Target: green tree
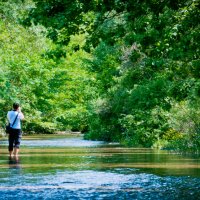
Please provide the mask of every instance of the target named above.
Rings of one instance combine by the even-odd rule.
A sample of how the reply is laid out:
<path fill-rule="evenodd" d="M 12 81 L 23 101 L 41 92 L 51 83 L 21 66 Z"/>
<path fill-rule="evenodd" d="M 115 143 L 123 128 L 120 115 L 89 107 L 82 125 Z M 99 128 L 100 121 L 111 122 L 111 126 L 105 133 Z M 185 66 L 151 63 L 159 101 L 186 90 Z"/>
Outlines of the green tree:
<path fill-rule="evenodd" d="M 54 0 L 44 1 L 34 0 L 36 6 L 31 8 L 28 17 L 24 18 L 24 25 L 41 24 L 47 27 L 48 36 L 56 43 L 63 45 L 69 44 L 71 35 L 85 33 L 86 43 L 81 47 L 91 53 L 91 58 L 87 59 L 82 63 L 87 67 L 88 73 L 94 73 L 95 99 L 88 105 L 89 122 L 90 132 L 86 135 L 88 138 L 121 141 L 130 145 L 136 145 L 151 146 L 157 141 L 164 139 L 174 126 L 169 123 L 169 114 L 173 112 L 174 101 L 178 103 L 182 101 L 191 103 L 193 99 L 197 99 L 199 95 L 199 47 L 198 43 L 199 39 L 199 28 L 200 6 L 199 1 L 195 0 L 176 1 L 168 0 L 161 1 L 157 0 L 123 1 L 114 0 L 110 1 L 79 0 L 75 2 Z"/>
<path fill-rule="evenodd" d="M 35 5 L 30 1 L 7 1 L 1 2 L 0 7 L 0 11 L 1 15 L 0 24 L 1 31 L 0 36 L 0 58 L 1 62 L 0 71 L 0 103 L 2 110 L 0 116 L 1 122 L 1 126 L 5 125 L 6 113 L 11 107 L 13 102 L 17 101 L 21 103 L 27 120 L 23 124 L 23 128 L 25 132 L 53 132 L 57 130 L 76 130 L 83 131 L 87 129 L 87 111 L 86 109 L 88 101 L 94 93 L 91 88 L 93 75 L 87 72 L 82 64 L 82 59 L 89 58 L 88 54 L 77 47 L 84 44 L 85 36 L 83 35 L 73 37 L 67 48 L 58 44 L 53 44 L 50 40 L 45 37 L 47 32 L 43 26 L 37 26 L 33 25 L 25 29 L 21 24 L 21 20 L 27 15 L 28 10 Z"/>

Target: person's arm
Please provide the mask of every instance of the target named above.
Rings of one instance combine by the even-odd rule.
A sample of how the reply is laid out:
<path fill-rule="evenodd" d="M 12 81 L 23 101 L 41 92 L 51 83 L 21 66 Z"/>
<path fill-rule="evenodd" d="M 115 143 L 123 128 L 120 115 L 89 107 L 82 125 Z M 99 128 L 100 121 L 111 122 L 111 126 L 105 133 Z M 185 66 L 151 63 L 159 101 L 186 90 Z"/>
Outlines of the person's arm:
<path fill-rule="evenodd" d="M 19 114 L 19 117 L 22 121 L 24 119 L 24 115 L 21 111 L 21 108 L 19 106 L 18 110 Z"/>
<path fill-rule="evenodd" d="M 10 120 L 9 115 L 9 111 L 7 114 L 7 118 L 10 122 L 9 118 Z"/>

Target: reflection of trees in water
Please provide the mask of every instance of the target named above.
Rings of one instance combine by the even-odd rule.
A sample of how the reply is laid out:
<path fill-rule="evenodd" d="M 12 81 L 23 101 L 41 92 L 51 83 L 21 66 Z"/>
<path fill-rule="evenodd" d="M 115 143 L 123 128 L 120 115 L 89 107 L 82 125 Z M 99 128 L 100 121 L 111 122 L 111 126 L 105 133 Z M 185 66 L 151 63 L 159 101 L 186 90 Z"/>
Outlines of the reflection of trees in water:
<path fill-rule="evenodd" d="M 20 162 L 20 160 L 18 156 L 13 156 L 15 157 L 9 157 L 8 164 L 9 164 L 9 168 L 18 169 L 22 168 L 21 167 Z"/>

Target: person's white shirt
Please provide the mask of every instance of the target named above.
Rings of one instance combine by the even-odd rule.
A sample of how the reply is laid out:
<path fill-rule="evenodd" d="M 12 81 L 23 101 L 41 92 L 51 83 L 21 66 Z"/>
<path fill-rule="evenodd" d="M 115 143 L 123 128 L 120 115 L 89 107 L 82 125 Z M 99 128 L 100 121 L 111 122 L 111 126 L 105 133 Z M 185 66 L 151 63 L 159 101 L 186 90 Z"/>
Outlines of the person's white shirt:
<path fill-rule="evenodd" d="M 7 116 L 8 119 L 10 123 L 12 128 L 15 129 L 21 129 L 21 122 L 20 122 L 23 118 L 24 120 L 24 116 L 22 112 L 20 112 L 12 110 L 13 111 L 8 111 Z M 17 115 L 18 113 L 18 116 L 14 124 L 13 126 L 13 123 Z"/>

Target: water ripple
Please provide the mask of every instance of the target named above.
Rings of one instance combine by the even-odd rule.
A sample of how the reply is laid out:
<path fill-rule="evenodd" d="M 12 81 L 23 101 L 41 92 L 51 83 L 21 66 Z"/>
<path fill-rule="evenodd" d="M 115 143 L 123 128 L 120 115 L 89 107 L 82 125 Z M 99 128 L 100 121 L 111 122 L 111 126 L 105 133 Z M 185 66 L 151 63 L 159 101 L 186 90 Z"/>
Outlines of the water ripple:
<path fill-rule="evenodd" d="M 54 199 L 120 199 L 162 199 L 166 200 L 181 199 L 198 199 L 200 192 L 200 178 L 182 177 L 162 177 L 150 174 L 140 173 L 126 174 L 107 171 L 102 172 L 100 171 L 86 170 L 88 171 L 59 171 L 52 175 L 36 174 L 22 174 L 17 176 L 18 181 L 16 181 L 16 176 L 11 176 L 9 182 L 1 182 L 0 190 L 0 194 L 3 199 L 11 199 L 11 197 L 17 199 L 43 199 L 47 200 Z M 15 183 L 15 185 L 11 185 L 10 183 Z M 119 168 L 118 172 L 120 172 Z"/>

